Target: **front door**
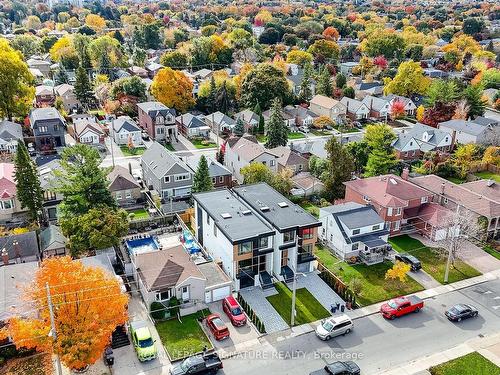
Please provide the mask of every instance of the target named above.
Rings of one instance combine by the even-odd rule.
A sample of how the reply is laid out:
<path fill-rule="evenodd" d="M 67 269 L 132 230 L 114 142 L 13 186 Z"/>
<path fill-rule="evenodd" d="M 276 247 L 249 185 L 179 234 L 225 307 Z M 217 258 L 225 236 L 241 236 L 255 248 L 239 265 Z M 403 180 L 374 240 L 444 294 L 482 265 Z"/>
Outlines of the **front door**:
<path fill-rule="evenodd" d="M 183 287 L 182 288 L 182 298 L 184 302 L 189 301 L 190 298 L 189 287 L 185 286 Z"/>

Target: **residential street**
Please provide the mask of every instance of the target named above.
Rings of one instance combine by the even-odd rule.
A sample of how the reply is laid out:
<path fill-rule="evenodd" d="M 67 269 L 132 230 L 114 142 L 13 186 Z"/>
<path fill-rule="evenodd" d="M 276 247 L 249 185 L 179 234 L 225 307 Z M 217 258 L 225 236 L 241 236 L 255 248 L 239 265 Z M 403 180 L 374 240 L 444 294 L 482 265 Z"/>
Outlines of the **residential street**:
<path fill-rule="evenodd" d="M 312 371 L 323 367 L 325 363 L 343 359 L 354 359 L 360 366 L 364 375 L 390 369 L 421 357 L 445 350 L 462 343 L 466 340 L 483 335 L 492 335 L 500 330 L 500 280 L 495 280 L 425 300 L 426 306 L 420 313 L 403 317 L 394 321 L 387 321 L 377 314 L 355 320 L 355 329 L 351 334 L 323 343 L 312 333 L 290 338 L 282 337 L 283 333 L 264 337 L 259 344 L 252 347 L 246 352 L 224 360 L 224 374 L 234 375 L 259 373 L 266 374 L 307 374 Z M 456 324 L 448 321 L 443 314 L 444 310 L 459 302 L 474 304 L 481 311 L 478 318 Z M 336 355 L 344 357 L 331 358 Z"/>

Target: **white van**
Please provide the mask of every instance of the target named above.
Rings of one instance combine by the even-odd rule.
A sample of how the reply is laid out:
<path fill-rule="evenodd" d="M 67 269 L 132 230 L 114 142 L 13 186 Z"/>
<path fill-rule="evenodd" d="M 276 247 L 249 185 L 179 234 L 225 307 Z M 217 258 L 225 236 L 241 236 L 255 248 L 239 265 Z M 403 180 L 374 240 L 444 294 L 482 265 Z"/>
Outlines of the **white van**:
<path fill-rule="evenodd" d="M 324 340 L 328 340 L 333 337 L 340 335 L 344 335 L 350 332 L 353 328 L 353 322 L 346 314 L 341 315 L 322 320 L 321 324 L 316 328 L 316 334 L 320 339 Z"/>

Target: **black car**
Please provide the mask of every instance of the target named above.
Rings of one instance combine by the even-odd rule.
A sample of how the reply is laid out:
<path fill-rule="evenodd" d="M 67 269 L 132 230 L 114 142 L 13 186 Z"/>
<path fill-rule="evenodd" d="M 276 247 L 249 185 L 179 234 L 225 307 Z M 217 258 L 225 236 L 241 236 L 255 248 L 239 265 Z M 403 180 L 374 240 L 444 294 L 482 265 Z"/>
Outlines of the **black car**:
<path fill-rule="evenodd" d="M 324 368 L 310 373 L 309 375 L 360 375 L 360 370 L 359 366 L 355 363 L 351 361 L 341 362 L 343 361 L 338 361 L 330 364 L 327 364 Z"/>
<path fill-rule="evenodd" d="M 478 316 L 478 311 L 474 306 L 466 304 L 458 304 L 445 311 L 446 316 L 450 321 L 459 322 L 464 319 L 468 319 L 469 318 Z"/>
<path fill-rule="evenodd" d="M 170 369 L 170 375 L 203 374 L 215 374 L 224 367 L 217 353 L 206 354 L 192 356 L 174 365 Z"/>
<path fill-rule="evenodd" d="M 401 253 L 403 254 L 396 254 L 395 259 L 398 261 L 403 262 L 410 265 L 412 271 L 417 271 L 421 269 L 422 268 L 421 263 L 415 256 L 405 253 Z"/>

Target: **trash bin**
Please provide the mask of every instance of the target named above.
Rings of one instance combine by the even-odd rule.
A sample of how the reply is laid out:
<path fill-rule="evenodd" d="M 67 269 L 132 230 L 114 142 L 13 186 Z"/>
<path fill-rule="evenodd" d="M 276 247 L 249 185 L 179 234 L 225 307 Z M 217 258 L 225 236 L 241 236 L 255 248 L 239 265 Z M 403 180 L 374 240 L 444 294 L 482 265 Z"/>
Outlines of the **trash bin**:
<path fill-rule="evenodd" d="M 107 347 L 104 352 L 104 359 L 105 363 L 109 366 L 113 366 L 114 362 L 114 357 L 112 349 L 109 347 Z"/>
<path fill-rule="evenodd" d="M 337 308 L 336 305 L 332 304 L 331 307 L 331 309 L 330 310 L 332 314 L 335 314 L 337 312 Z"/>
<path fill-rule="evenodd" d="M 341 305 L 340 309 L 342 313 L 345 311 L 345 305 Z"/>

